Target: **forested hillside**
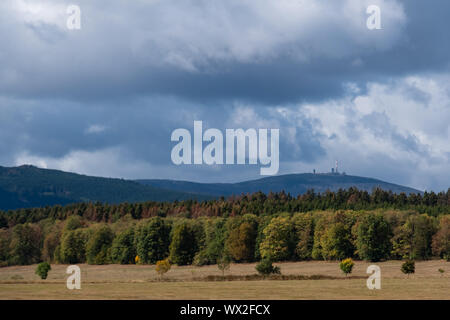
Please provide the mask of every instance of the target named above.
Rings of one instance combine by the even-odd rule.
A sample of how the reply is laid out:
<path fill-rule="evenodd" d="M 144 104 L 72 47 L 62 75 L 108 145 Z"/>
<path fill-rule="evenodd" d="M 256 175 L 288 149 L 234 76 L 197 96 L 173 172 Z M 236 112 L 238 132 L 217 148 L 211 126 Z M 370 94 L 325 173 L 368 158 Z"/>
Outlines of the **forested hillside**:
<path fill-rule="evenodd" d="M 86 176 L 57 170 L 43 169 L 32 166 L 24 166 L 8 168 L 0 166 L 0 210 L 51 206 L 56 204 L 63 205 L 80 202 L 88 202 L 121 203 L 126 201 L 130 202 L 155 201 L 168 201 L 188 199 L 209 199 L 213 197 L 195 195 L 191 193 L 172 191 L 144 185 L 129 180 Z"/>

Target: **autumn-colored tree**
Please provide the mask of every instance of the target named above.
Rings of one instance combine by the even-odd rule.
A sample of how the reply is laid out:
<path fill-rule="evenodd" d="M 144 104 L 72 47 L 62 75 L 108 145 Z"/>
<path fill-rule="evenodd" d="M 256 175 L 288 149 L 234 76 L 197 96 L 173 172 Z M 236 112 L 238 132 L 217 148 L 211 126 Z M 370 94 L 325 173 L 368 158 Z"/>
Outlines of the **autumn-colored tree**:
<path fill-rule="evenodd" d="M 311 214 L 303 213 L 298 213 L 293 216 L 292 221 L 294 228 L 296 245 L 295 250 L 296 258 L 299 260 L 307 260 L 311 259 L 312 254 L 312 250 L 314 242 L 313 231 L 313 219 Z"/>
<path fill-rule="evenodd" d="M 171 264 L 168 258 L 163 260 L 157 261 L 155 269 L 158 274 L 159 274 L 160 278 L 161 279 L 162 279 L 164 274 L 168 272 L 171 268 Z"/>
<path fill-rule="evenodd" d="M 255 226 L 248 222 L 244 222 L 230 230 L 225 246 L 228 253 L 233 260 L 238 262 L 245 261 L 252 261 L 254 257 L 256 234 L 256 230 Z"/>
<path fill-rule="evenodd" d="M 339 264 L 339 266 L 342 271 L 346 276 L 352 272 L 354 265 L 354 263 L 352 259 L 350 258 L 349 258 L 342 260 Z"/>
<path fill-rule="evenodd" d="M 439 228 L 437 232 L 433 237 L 432 244 L 432 250 L 433 254 L 449 261 L 450 261 L 450 215 L 446 215 L 441 217 L 439 225 Z"/>

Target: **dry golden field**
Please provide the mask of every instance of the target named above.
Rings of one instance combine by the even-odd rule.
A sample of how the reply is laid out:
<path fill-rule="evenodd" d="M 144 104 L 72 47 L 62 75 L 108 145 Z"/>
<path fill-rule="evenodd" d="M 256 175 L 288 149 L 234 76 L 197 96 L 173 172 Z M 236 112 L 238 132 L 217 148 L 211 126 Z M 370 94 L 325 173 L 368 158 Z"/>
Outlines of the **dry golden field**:
<path fill-rule="evenodd" d="M 81 265 L 81 290 L 68 290 L 65 283 L 67 276 L 65 272 L 67 265 L 53 265 L 47 280 L 41 280 L 34 272 L 36 265 L 0 268 L 0 299 L 240 299 L 406 299 L 450 299 L 450 263 L 440 260 L 416 262 L 416 273 L 408 277 L 400 272 L 401 261 L 391 261 L 376 263 L 381 269 L 381 290 L 369 290 L 366 286 L 366 270 L 369 263 L 357 261 L 351 277 L 347 279 L 339 269 L 337 262 L 295 262 L 277 263 L 283 275 L 321 275 L 336 278 L 321 280 L 264 280 L 242 281 L 205 281 L 205 277 L 212 275 L 222 275 L 216 266 L 197 267 L 193 266 L 173 267 L 160 282 L 154 266 L 144 265 L 107 265 L 103 266 Z M 248 275 L 255 274 L 255 264 L 233 264 L 226 275 Z M 437 269 L 445 269 L 443 276 Z"/>

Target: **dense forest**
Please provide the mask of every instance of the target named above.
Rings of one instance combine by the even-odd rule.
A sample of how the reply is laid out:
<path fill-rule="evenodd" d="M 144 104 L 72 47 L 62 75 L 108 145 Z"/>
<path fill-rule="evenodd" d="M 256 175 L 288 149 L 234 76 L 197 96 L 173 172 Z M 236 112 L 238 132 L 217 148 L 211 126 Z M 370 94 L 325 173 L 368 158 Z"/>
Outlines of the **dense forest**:
<path fill-rule="evenodd" d="M 118 263 L 153 263 L 166 258 L 178 265 L 193 264 L 200 265 L 217 263 L 219 259 L 226 258 L 236 262 L 248 262 L 268 258 L 273 261 L 294 260 L 338 260 L 350 257 L 373 261 L 388 259 L 422 259 L 439 258 L 450 259 L 450 192 L 415 194 L 396 194 L 378 189 L 370 193 L 352 188 L 319 194 L 311 190 L 294 198 L 284 192 L 267 194 L 257 193 L 205 201 L 147 202 L 143 203 L 110 205 L 98 203 L 80 203 L 68 205 L 0 212 L 0 265 L 32 264 L 42 261 L 54 263 L 85 263 L 95 264 Z"/>

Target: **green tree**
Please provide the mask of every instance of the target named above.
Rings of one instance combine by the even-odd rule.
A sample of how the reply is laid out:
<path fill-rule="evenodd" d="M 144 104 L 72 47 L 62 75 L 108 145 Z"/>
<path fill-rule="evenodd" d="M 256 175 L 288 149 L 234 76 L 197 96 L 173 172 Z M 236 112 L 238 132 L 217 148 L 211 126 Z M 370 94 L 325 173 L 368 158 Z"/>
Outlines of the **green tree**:
<path fill-rule="evenodd" d="M 8 262 L 10 258 L 10 234 L 9 230 L 5 229 L 0 229 L 0 266 L 4 266 L 8 265 Z"/>
<path fill-rule="evenodd" d="M 361 219 L 357 225 L 357 239 L 356 244 L 359 257 L 364 260 L 377 261 L 388 258 L 391 251 L 391 243 L 390 241 L 391 233 L 389 224 L 381 214 L 366 214 Z"/>
<path fill-rule="evenodd" d="M 346 257 L 353 256 L 354 251 L 354 247 L 352 242 L 351 233 L 348 226 L 341 222 L 337 222 L 329 227 L 326 232 L 321 238 L 322 252 L 323 259 L 328 260 L 344 259 Z"/>
<path fill-rule="evenodd" d="M 134 239 L 135 235 L 133 227 L 130 227 L 117 235 L 114 239 L 111 248 L 111 261 L 115 263 L 126 264 L 131 264 L 135 263 L 136 251 Z"/>
<path fill-rule="evenodd" d="M 209 218 L 204 221 L 204 231 L 205 235 L 204 244 L 203 248 L 199 249 L 199 250 L 194 259 L 194 264 L 199 266 L 204 265 L 215 264 L 220 259 L 223 254 L 225 250 L 225 243 L 227 232 L 227 219 L 221 218 Z"/>
<path fill-rule="evenodd" d="M 193 229 L 187 221 L 183 221 L 175 226 L 173 230 L 171 243 L 169 248 L 170 252 L 170 261 L 178 265 L 187 265 L 192 263 L 196 252 L 197 248 L 195 233 Z"/>
<path fill-rule="evenodd" d="M 83 227 L 83 224 L 82 219 L 80 216 L 76 215 L 70 215 L 65 222 L 64 226 L 63 231 L 64 232 L 72 231 Z"/>
<path fill-rule="evenodd" d="M 261 258 L 267 258 L 273 261 L 277 261 L 286 260 L 292 258 L 295 244 L 294 237 L 293 238 L 294 232 L 293 227 L 288 217 L 277 217 L 272 219 L 263 232 L 264 236 L 264 240 L 261 243 L 260 248 Z"/>
<path fill-rule="evenodd" d="M 14 227 L 13 232 L 11 244 L 11 254 L 12 264 L 16 264 L 23 265 L 32 264 L 38 262 L 41 258 L 40 246 L 41 242 L 41 233 L 39 227 L 29 224 L 24 224 L 22 225 L 18 225 Z"/>
<path fill-rule="evenodd" d="M 82 263 L 86 261 L 86 244 L 89 238 L 89 231 L 85 229 L 77 229 L 70 231 L 66 232 L 63 236 L 59 250 L 55 250 L 55 254 L 59 255 L 59 262 L 64 263 L 73 264 L 78 263 Z"/>
<path fill-rule="evenodd" d="M 39 264 L 36 269 L 35 272 L 41 279 L 46 279 L 49 271 L 51 270 L 51 267 L 49 263 L 47 262 L 43 262 Z"/>
<path fill-rule="evenodd" d="M 170 237 L 171 226 L 166 221 L 159 217 L 154 217 L 144 224 L 137 227 L 135 235 L 136 251 L 140 259 L 141 263 L 155 264 L 157 261 L 165 259 L 168 255 L 169 251 Z"/>
<path fill-rule="evenodd" d="M 393 255 L 413 260 L 416 259 L 429 259 L 432 255 L 432 241 L 436 228 L 434 218 L 424 214 L 419 215 L 415 214 L 408 217 L 404 225 L 400 228 L 395 231 L 397 231 L 392 240 L 393 242 Z"/>
<path fill-rule="evenodd" d="M 356 217 L 350 213 L 339 211 L 335 213 L 327 213 L 321 216 L 317 222 L 314 234 L 314 244 L 312 254 L 313 259 L 340 260 L 354 255 L 355 248 L 353 242 L 352 232 L 351 231 Z"/>
<path fill-rule="evenodd" d="M 104 264 L 108 264 L 110 260 L 109 254 L 109 250 L 111 246 L 114 239 L 114 234 L 110 227 L 105 225 L 100 227 L 94 232 L 92 236 L 89 240 L 86 246 L 86 256 L 88 264 L 97 264 L 99 265 Z"/>

